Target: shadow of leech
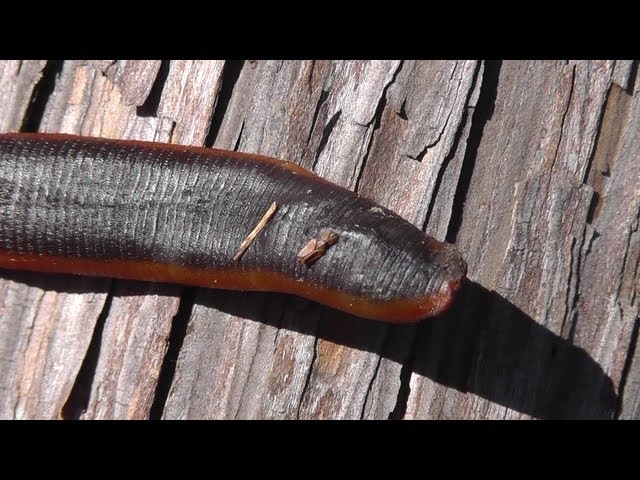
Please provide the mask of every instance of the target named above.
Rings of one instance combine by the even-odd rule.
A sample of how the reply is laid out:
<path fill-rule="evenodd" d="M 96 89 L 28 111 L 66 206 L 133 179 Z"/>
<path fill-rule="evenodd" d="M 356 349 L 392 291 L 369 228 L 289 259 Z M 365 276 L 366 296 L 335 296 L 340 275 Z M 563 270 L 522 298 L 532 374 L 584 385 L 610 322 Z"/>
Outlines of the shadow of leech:
<path fill-rule="evenodd" d="M 594 419 L 611 419 L 614 414 L 617 398 L 612 381 L 598 364 L 583 350 L 538 324 L 521 310 L 499 295 L 474 282 L 467 282 L 453 308 L 442 316 L 424 321 L 417 325 L 392 325 L 355 317 L 305 300 L 282 294 L 202 290 L 195 302 L 244 318 L 318 337 L 337 344 L 371 352 L 402 364 L 411 356 L 411 371 L 462 392 L 470 392 L 519 412 L 538 418 L 551 419 L 587 418 Z"/>
<path fill-rule="evenodd" d="M 609 419 L 613 417 L 617 400 L 613 383 L 600 366 L 584 351 L 538 324 L 521 310 L 496 293 L 470 280 L 462 290 L 452 309 L 442 316 L 426 320 L 417 325 L 393 325 L 359 318 L 298 298 L 282 294 L 199 289 L 194 302 L 240 317 L 309 335 L 315 335 L 330 342 L 373 353 L 399 363 L 412 362 L 411 370 L 440 384 L 464 392 L 469 392 L 524 414 L 543 419 Z M 104 279 L 0 270 L 0 277 L 44 289 L 74 293 L 100 293 L 109 289 Z M 119 280 L 114 295 L 176 294 L 176 286 Z"/>

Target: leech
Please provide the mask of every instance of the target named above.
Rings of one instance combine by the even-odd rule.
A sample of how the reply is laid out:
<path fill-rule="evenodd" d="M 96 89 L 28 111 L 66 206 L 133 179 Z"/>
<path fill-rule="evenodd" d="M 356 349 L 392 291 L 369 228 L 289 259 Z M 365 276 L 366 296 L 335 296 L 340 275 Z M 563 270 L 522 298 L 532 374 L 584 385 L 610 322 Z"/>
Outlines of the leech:
<path fill-rule="evenodd" d="M 297 255 L 298 260 L 301 264 L 309 266 L 325 254 L 328 248 L 336 243 L 339 237 L 337 233 L 329 229 L 325 229 L 320 234 L 319 238 L 314 238 L 309 241 Z"/>
<path fill-rule="evenodd" d="M 277 209 L 277 205 L 274 201 L 261 219 L 254 228 L 247 236 L 242 243 L 238 251 L 233 258 L 235 262 L 238 261 L 249 247 L 255 239 L 265 227 L 266 225 L 273 216 Z"/>
<path fill-rule="evenodd" d="M 456 247 L 438 241 L 396 214 L 355 193 L 338 186 L 288 161 L 233 151 L 150 142 L 40 133 L 0 133 L 0 268 L 48 273 L 61 273 L 160 282 L 198 287 L 294 294 L 360 317 L 396 323 L 416 322 L 444 313 L 453 303 L 466 278 L 467 265 Z M 160 215 L 157 208 L 168 200 L 161 188 L 142 193 L 127 178 L 128 172 L 137 172 L 141 178 L 151 175 L 163 183 L 176 185 L 172 215 Z M 106 177 L 103 182 L 60 182 L 61 178 L 73 178 L 79 167 L 82 175 Z M 138 229 L 140 216 L 155 218 L 153 243 L 148 241 L 146 223 Z M 116 198 L 119 208 L 113 210 L 107 202 L 77 202 L 84 198 Z M 271 204 L 265 198 L 278 201 L 274 217 L 264 213 Z M 56 195 L 42 195 L 34 203 L 34 194 L 41 191 L 55 191 Z M 416 277 L 416 281 L 394 282 L 400 272 L 403 278 Z M 190 178 L 209 178 L 213 181 L 190 184 Z M 389 269 L 389 275 L 380 275 L 380 267 Z M 216 204 L 215 212 L 201 207 Z M 127 224 L 137 226 L 122 233 Z M 386 252 L 385 259 L 373 253 Z M 168 161 L 158 163 L 159 154 Z"/>

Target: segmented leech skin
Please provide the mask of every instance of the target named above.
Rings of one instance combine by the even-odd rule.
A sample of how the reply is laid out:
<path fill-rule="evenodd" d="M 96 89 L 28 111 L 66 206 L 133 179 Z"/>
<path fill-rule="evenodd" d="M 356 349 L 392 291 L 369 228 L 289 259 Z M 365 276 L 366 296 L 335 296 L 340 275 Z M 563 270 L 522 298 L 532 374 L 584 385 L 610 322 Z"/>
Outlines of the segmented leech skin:
<path fill-rule="evenodd" d="M 466 276 L 466 264 L 454 246 L 437 241 L 391 211 L 290 163 L 266 157 L 220 150 L 135 141 L 111 140 L 56 134 L 0 134 L 0 264 L 2 268 L 91 275 L 239 290 L 274 291 L 298 295 L 358 316 L 392 322 L 412 322 L 441 313 L 449 307 Z M 299 261 L 298 256 L 311 241 L 322 247 L 310 262 Z M 236 253 L 259 222 L 263 223 L 240 256 Z M 278 208 L 266 219 L 265 212 L 274 202 Z M 330 243 L 321 239 L 327 231 L 333 232 Z"/>

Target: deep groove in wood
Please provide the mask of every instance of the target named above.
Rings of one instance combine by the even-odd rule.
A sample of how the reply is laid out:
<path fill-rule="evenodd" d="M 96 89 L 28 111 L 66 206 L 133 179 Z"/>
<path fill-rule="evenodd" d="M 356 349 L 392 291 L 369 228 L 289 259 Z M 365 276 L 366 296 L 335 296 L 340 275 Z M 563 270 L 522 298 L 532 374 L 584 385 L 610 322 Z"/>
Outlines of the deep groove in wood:
<path fill-rule="evenodd" d="M 463 248 L 474 280 L 449 315 L 422 322 L 415 330 L 394 327 L 383 342 L 383 329 L 319 307 L 313 309 L 278 296 L 195 290 L 198 307 L 189 310 L 178 288 L 156 288 L 142 283 L 125 297 L 116 292 L 101 335 L 94 324 L 104 307 L 104 283 L 3 271 L 0 300 L 0 386 L 0 418 L 58 418 L 64 405 L 65 418 L 148 418 L 178 418 L 246 418 L 455 418 L 638 418 L 640 405 L 640 322 L 637 285 L 639 266 L 637 174 L 638 131 L 638 61 L 512 61 L 459 64 L 450 61 L 408 62 L 386 92 L 399 62 L 324 61 L 303 65 L 292 62 L 173 62 L 165 82 L 158 75 L 160 62 L 66 61 L 53 71 L 53 61 L 0 61 L 0 92 L 6 102 L 0 112 L 5 130 L 25 128 L 202 144 L 264 152 L 311 166 L 324 132 L 325 138 L 317 169 L 387 203 Z M 94 374 L 87 374 L 89 345 L 101 348 Z M 326 125 L 340 109 L 340 117 L 330 133 Z M 136 105 L 149 109 L 142 117 L 136 115 Z M 557 158 L 553 173 L 548 172 L 555 151 Z M 170 192 L 173 185 L 158 184 L 157 188 Z M 468 107 L 469 87 L 475 107 Z"/>
<path fill-rule="evenodd" d="M 387 96 L 389 88 L 395 83 L 397 78 L 404 66 L 404 61 L 402 59 L 393 74 L 392 78 L 384 88 L 378 101 L 373 121 L 373 130 L 370 136 L 368 144 L 360 166 L 356 180 L 353 187 L 354 191 L 358 191 L 372 147 L 376 133 L 379 129 L 381 124 L 382 118 L 387 102 Z"/>
<path fill-rule="evenodd" d="M 194 304 L 197 291 L 196 288 L 189 287 L 184 289 L 181 296 L 178 310 L 172 321 L 171 329 L 168 340 L 168 347 L 163 360 L 159 375 L 153 402 L 150 409 L 149 416 L 150 419 L 161 419 L 171 387 L 175 373 L 178 357 L 187 333 L 188 324 Z"/>
<path fill-rule="evenodd" d="M 463 210 L 470 183 L 472 178 L 478 150 L 483 134 L 485 124 L 492 116 L 497 96 L 497 89 L 502 61 L 484 61 L 484 70 L 480 92 L 472 120 L 464 158 L 461 169 L 459 182 L 454 198 L 449 226 L 446 237 L 446 242 L 455 243 L 458 232 L 462 223 Z"/>
<path fill-rule="evenodd" d="M 51 60 L 47 62 L 42 71 L 42 76 L 35 86 L 33 90 L 30 103 L 23 119 L 20 131 L 25 132 L 34 132 L 38 131 L 47 103 L 55 88 L 56 82 L 62 70 L 64 61 L 60 60 Z"/>
<path fill-rule="evenodd" d="M 467 107 L 464 111 L 454 138 L 452 147 L 442 163 L 437 175 L 436 180 L 427 211 L 422 227 L 422 231 L 428 231 L 427 228 L 438 196 L 442 183 L 445 174 L 451 161 L 455 156 L 467 122 L 469 121 L 469 108 Z M 468 101 L 473 91 L 474 86 L 473 85 L 469 91 Z"/>
<path fill-rule="evenodd" d="M 79 419 L 83 412 L 87 409 L 89 402 L 96 370 L 99 359 L 103 334 L 106 321 L 110 312 L 114 295 L 114 282 L 111 281 L 105 302 L 96 322 L 92 336 L 84 359 L 68 398 L 63 407 L 61 413 L 62 419 L 67 419 L 74 420 Z"/>
<path fill-rule="evenodd" d="M 626 92 L 631 96 L 633 96 L 635 90 L 635 86 L 637 82 L 638 74 L 638 68 L 640 64 L 640 60 L 634 60 L 632 63 L 626 88 Z"/>
<path fill-rule="evenodd" d="M 323 129 L 321 139 L 316 151 L 313 164 L 311 170 L 314 171 L 316 170 L 316 166 L 320 156 L 327 144 L 330 136 L 342 113 L 342 110 L 338 110 L 331 118 L 327 123 Z"/>
<path fill-rule="evenodd" d="M 618 395 L 614 418 L 618 420 L 622 412 L 625 387 L 626 387 L 627 381 L 635 355 L 636 355 L 638 340 L 640 332 L 640 317 L 636 317 L 630 337 L 629 345 L 618 388 Z"/>
<path fill-rule="evenodd" d="M 378 375 L 382 361 L 383 356 L 378 354 L 377 362 L 371 377 L 369 383 L 365 396 L 363 400 L 359 419 L 361 420 L 365 418 L 367 404 L 373 388 L 374 383 Z M 385 341 L 388 337 L 388 334 L 385 339 Z M 383 347 L 384 349 L 384 342 Z"/>
<path fill-rule="evenodd" d="M 309 366 L 302 391 L 300 395 L 298 406 L 297 405 L 296 419 L 300 419 L 300 415 L 305 396 L 307 392 L 315 364 L 318 354 L 318 345 L 319 337 L 316 335 L 314 339 L 313 350 L 313 354 L 312 359 Z"/>
<path fill-rule="evenodd" d="M 418 331 L 416 330 L 413 336 L 407 357 L 403 363 L 400 372 L 400 386 L 398 390 L 395 404 L 392 410 L 388 415 L 388 419 L 393 420 L 399 420 L 404 419 L 406 412 L 409 396 L 411 392 L 410 383 L 414 367 L 417 343 Z"/>
<path fill-rule="evenodd" d="M 170 60 L 162 60 L 157 74 L 152 87 L 144 103 L 136 108 L 136 114 L 140 117 L 156 117 L 162 95 L 170 70 Z"/>
<path fill-rule="evenodd" d="M 307 137 L 305 149 L 308 148 L 311 138 L 315 129 L 320 111 L 322 107 L 326 102 L 329 96 L 330 92 L 326 90 L 322 89 L 316 105 L 310 129 Z"/>
<path fill-rule="evenodd" d="M 211 124 L 204 143 L 205 147 L 212 147 L 215 142 L 230 102 L 234 89 L 244 65 L 244 61 L 240 60 L 227 60 L 225 63 L 222 78 L 222 83 L 218 94 L 218 98 L 216 103 L 214 112 L 211 118 Z"/>

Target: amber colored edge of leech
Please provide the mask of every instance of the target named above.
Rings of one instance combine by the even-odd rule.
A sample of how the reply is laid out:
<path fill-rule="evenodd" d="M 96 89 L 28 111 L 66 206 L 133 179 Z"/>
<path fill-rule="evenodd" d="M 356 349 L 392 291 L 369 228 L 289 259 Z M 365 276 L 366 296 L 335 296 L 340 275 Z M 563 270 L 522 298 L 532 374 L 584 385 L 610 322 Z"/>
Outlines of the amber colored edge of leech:
<path fill-rule="evenodd" d="M 24 254 L 12 252 L 0 252 L 0 268 L 37 272 L 75 274 L 177 284 L 221 289 L 286 293 L 296 295 L 360 317 L 395 323 L 410 323 L 441 314 L 449 308 L 462 285 L 464 277 L 456 280 L 445 282 L 437 292 L 417 298 L 405 298 L 382 302 L 324 287 L 313 283 L 297 280 L 278 273 L 261 270 L 202 269 L 180 265 L 166 264 L 149 261 L 97 260 L 93 259 L 57 257 L 35 254 Z"/>

